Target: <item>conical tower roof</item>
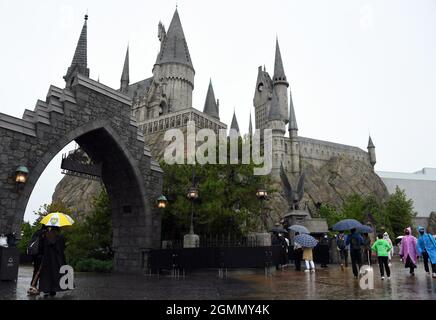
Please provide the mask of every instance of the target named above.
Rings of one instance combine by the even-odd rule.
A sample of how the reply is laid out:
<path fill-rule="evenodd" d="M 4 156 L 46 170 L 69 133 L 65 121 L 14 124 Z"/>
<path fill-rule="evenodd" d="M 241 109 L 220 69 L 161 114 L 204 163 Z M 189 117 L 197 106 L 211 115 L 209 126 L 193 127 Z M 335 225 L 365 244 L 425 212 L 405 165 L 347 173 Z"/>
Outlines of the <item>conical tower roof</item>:
<path fill-rule="evenodd" d="M 211 80 L 210 81 L 204 107 L 203 112 L 219 120 L 219 112 L 217 102 L 215 98 L 214 92 Z"/>
<path fill-rule="evenodd" d="M 279 45 L 278 38 L 276 40 L 275 63 L 273 80 L 274 82 L 281 81 L 286 82 L 286 76 L 284 70 L 281 54 Z"/>
<path fill-rule="evenodd" d="M 129 47 L 128 45 L 125 58 L 124 65 L 121 78 L 121 82 L 125 81 L 128 84 L 130 82 L 129 75 Z"/>
<path fill-rule="evenodd" d="M 79 73 L 88 77 L 89 77 L 89 70 L 87 67 L 87 25 L 88 15 L 85 15 L 85 20 L 76 48 L 71 65 L 68 69 L 66 74 L 64 78 L 66 80 L 71 77 L 74 72 Z"/>
<path fill-rule="evenodd" d="M 295 114 L 292 97 L 292 94 L 290 94 L 290 104 L 289 121 L 289 125 L 288 129 L 289 131 L 294 130 L 298 130 L 297 120 Z"/>
<path fill-rule="evenodd" d="M 251 113 L 250 111 L 249 121 L 249 125 L 248 130 L 249 136 L 253 136 L 253 131 L 252 122 Z"/>
<path fill-rule="evenodd" d="M 368 147 L 367 146 L 368 150 L 370 148 L 375 148 L 375 144 L 374 146 L 371 136 L 369 136 Z"/>
<path fill-rule="evenodd" d="M 238 122 L 236 117 L 235 110 L 233 116 L 230 129 L 234 129 L 235 130 L 239 133 L 240 132 Z"/>
<path fill-rule="evenodd" d="M 193 69 L 194 69 L 191 59 L 186 40 L 178 12 L 178 10 L 176 9 L 171 22 L 167 33 L 163 40 L 160 53 L 158 55 L 156 62 L 156 64 L 173 63 L 178 63 L 186 65 Z"/>

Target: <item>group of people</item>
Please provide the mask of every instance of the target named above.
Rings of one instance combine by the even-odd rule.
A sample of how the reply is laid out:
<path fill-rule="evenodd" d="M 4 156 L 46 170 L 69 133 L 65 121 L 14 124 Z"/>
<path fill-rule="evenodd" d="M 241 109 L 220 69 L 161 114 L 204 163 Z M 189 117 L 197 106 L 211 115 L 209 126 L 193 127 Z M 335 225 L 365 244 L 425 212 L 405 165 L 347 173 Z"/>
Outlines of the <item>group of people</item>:
<path fill-rule="evenodd" d="M 61 291 L 60 284 L 61 275 L 60 272 L 60 268 L 64 265 L 66 265 L 66 261 L 64 252 L 65 248 L 65 241 L 64 237 L 61 233 L 59 227 L 51 227 L 43 226 L 33 234 L 28 249 L 28 253 L 32 256 L 34 269 L 30 287 L 28 291 L 28 295 L 39 295 L 42 291 L 45 296 L 55 296 L 57 292 Z"/>
<path fill-rule="evenodd" d="M 371 240 L 367 234 L 363 234 L 363 236 L 354 229 L 352 229 L 350 234 L 346 236 L 343 231 L 339 233 L 336 240 L 337 248 L 340 258 L 342 271 L 348 266 L 348 252 L 350 256 L 354 276 L 357 280 L 362 263 L 362 255 L 371 265 L 371 257 L 373 252 L 377 257 L 380 271 L 381 279 L 384 280 L 386 275 L 389 280 L 391 273 L 390 267 L 392 258 L 394 254 L 394 246 L 387 232 L 379 233 L 375 242 L 371 246 Z M 436 278 L 436 241 L 433 235 L 422 227 L 417 228 L 419 235 L 418 239 L 413 236 L 411 228 L 409 227 L 404 230 L 404 235 L 401 239 L 399 251 L 399 255 L 406 269 L 407 267 L 411 276 L 415 275 L 414 271 L 417 266 L 417 260 L 420 255 L 423 259 L 424 267 L 427 274 L 430 275 L 430 271 L 429 264 L 430 264 L 433 278 Z"/>

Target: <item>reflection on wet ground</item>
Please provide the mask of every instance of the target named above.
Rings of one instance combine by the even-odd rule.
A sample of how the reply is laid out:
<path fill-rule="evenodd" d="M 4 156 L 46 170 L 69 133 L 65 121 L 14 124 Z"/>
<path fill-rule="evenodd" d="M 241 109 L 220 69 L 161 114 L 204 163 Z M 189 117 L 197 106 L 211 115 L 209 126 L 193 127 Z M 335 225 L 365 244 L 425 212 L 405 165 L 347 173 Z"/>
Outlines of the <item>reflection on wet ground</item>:
<path fill-rule="evenodd" d="M 57 299 L 130 299 L 134 300 L 151 299 L 165 300 L 170 299 L 285 299 L 388 299 L 423 300 L 436 299 L 436 280 L 427 275 L 424 271 L 423 265 L 419 264 L 414 277 L 410 276 L 400 261 L 393 262 L 391 279 L 382 281 L 379 275 L 378 265 L 374 265 L 374 290 L 361 290 L 358 280 L 353 279 L 351 267 L 342 272 L 338 265 L 331 265 L 326 269 L 318 268 L 315 273 L 296 272 L 292 266 L 276 272 L 270 277 L 265 277 L 264 270 L 229 270 L 228 277 L 223 279 L 219 278 L 217 269 L 191 273 L 184 278 L 175 278 L 168 276 L 161 276 L 79 273 L 75 274 L 76 289 L 58 294 L 55 298 L 29 297 L 26 294 L 32 273 L 32 268 L 28 266 L 20 267 L 18 282 L 0 282 L 0 300 Z"/>

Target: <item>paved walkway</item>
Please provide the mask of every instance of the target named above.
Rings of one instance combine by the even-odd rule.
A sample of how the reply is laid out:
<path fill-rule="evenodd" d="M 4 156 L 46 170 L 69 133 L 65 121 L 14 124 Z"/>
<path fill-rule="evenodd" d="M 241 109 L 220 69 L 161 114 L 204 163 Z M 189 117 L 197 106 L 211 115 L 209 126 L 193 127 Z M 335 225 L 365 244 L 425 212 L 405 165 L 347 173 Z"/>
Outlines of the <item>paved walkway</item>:
<path fill-rule="evenodd" d="M 263 270 L 241 270 L 229 271 L 227 279 L 218 278 L 218 272 L 213 270 L 193 273 L 178 279 L 167 276 L 155 276 L 104 274 L 76 273 L 76 289 L 68 292 L 58 294 L 54 299 L 163 299 L 273 299 L 377 299 L 436 300 L 436 280 L 426 275 L 421 263 L 416 271 L 415 277 L 411 277 L 400 262 L 396 260 L 392 267 L 392 275 L 390 280 L 381 281 L 379 274 L 378 265 L 374 265 L 374 290 L 362 290 L 359 285 L 359 281 L 353 279 L 351 267 L 342 272 L 338 265 L 331 265 L 326 269 L 318 268 L 315 274 L 294 271 L 293 267 L 280 271 L 275 272 L 272 277 L 265 277 Z M 0 300 L 8 299 L 12 300 L 45 299 L 42 295 L 38 297 L 27 297 L 26 291 L 30 282 L 32 271 L 31 267 L 24 266 L 19 269 L 19 277 L 17 282 L 0 282 Z"/>

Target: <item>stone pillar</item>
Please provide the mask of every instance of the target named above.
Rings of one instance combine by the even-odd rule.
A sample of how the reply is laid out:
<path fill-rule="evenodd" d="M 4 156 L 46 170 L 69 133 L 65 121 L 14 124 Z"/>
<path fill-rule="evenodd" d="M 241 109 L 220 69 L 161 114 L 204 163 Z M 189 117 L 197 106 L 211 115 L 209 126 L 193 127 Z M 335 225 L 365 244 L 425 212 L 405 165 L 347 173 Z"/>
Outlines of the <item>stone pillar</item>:
<path fill-rule="evenodd" d="M 193 233 L 189 233 L 184 236 L 184 240 L 183 245 L 184 248 L 195 248 L 199 247 L 199 236 Z"/>

